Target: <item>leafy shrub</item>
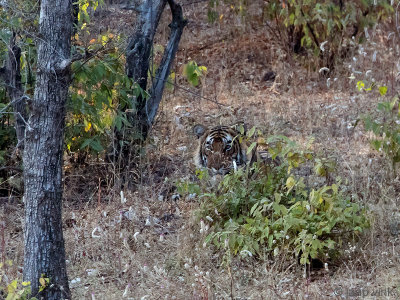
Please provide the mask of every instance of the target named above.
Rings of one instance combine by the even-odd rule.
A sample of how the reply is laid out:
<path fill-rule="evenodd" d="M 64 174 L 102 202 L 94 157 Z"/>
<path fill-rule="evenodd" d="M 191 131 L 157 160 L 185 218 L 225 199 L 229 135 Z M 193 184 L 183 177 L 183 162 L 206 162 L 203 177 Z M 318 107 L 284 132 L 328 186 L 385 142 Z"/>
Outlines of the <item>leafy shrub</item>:
<path fill-rule="evenodd" d="M 110 141 L 111 131 L 114 126 L 121 128 L 122 124 L 130 125 L 126 118 L 125 109 L 131 109 L 129 98 L 135 96 L 142 92 L 140 88 L 131 79 L 127 77 L 124 71 L 124 62 L 122 53 L 120 53 L 120 49 L 113 44 L 113 39 L 119 39 L 111 34 L 100 35 L 97 40 L 93 39 L 88 50 L 95 52 L 102 48 L 107 49 L 106 53 L 92 58 L 88 61 L 78 61 L 73 64 L 72 69 L 74 74 L 71 89 L 71 96 L 68 102 L 68 109 L 66 135 L 66 143 L 69 150 L 73 152 L 88 148 L 92 153 L 98 153 L 104 150 Z M 84 53 L 87 49 L 78 46 L 76 51 Z"/>
<path fill-rule="evenodd" d="M 201 77 L 202 77 L 206 74 L 207 70 L 208 69 L 204 66 L 198 66 L 196 62 L 194 61 L 190 61 L 184 66 L 183 73 L 183 74 L 186 78 L 188 82 L 195 86 L 195 87 L 199 85 Z"/>
<path fill-rule="evenodd" d="M 369 28 L 376 24 L 380 19 L 393 15 L 394 9 L 388 0 L 337 1 L 331 0 L 290 0 L 286 1 L 276 0 L 270 1 L 260 1 L 258 5 L 262 7 L 264 21 L 267 21 L 267 27 L 271 32 L 277 42 L 283 44 L 284 49 L 297 53 L 309 53 L 319 58 L 316 67 L 324 67 L 333 68 L 336 60 L 341 60 L 349 49 L 351 38 L 355 37 L 359 43 L 365 39 L 364 28 Z M 238 14 L 246 15 L 246 9 L 250 2 L 242 0 L 226 0 L 222 2 L 231 6 Z M 214 21 L 218 18 L 217 7 L 221 1 L 209 0 L 209 21 Z"/>
<path fill-rule="evenodd" d="M 326 176 L 321 170 L 323 165 L 321 160 L 314 160 L 309 149 L 302 150 L 292 141 L 284 137 L 271 137 L 266 141 L 275 145 L 269 149 L 273 159 L 279 155 L 281 163 L 277 166 L 258 163 L 225 176 L 219 184 L 217 189 L 211 188 L 206 184 L 208 173 L 203 171 L 198 171 L 200 183 L 181 183 L 179 187 L 182 193 L 196 194 L 200 202 L 200 218 L 205 222 L 210 222 L 211 230 L 205 240 L 208 244 L 212 244 L 218 249 L 225 250 L 225 259 L 237 254 L 262 257 L 287 253 L 293 253 L 299 257 L 302 264 L 310 263 L 310 258 L 334 258 L 340 253 L 339 248 L 343 239 L 356 237 L 369 225 L 366 208 L 354 201 L 341 186 L 339 177 L 334 184 L 326 185 L 311 189 L 304 184 L 306 178 L 296 175 L 296 169 L 307 163 L 314 163 L 314 169 Z"/>
<path fill-rule="evenodd" d="M 370 114 L 362 117 L 364 124 L 365 130 L 372 132 L 376 136 L 371 140 L 371 144 L 374 149 L 385 154 L 387 158 L 391 161 L 393 171 L 396 175 L 396 164 L 400 162 L 400 115 L 399 96 L 394 96 L 391 101 L 383 102 L 378 103 L 375 117 Z M 383 86 L 378 88 L 382 97 L 386 94 L 387 88 Z M 364 82 L 357 82 L 357 87 L 364 87 Z M 367 91 L 372 89 L 374 87 L 369 87 Z"/>
<path fill-rule="evenodd" d="M 4 295 L 6 300 L 34 300 L 38 299 L 34 297 L 32 298 L 30 297 L 31 291 L 31 286 L 30 282 L 21 281 L 17 279 L 8 282 L 8 278 L 6 272 L 7 268 L 12 266 L 13 262 L 10 260 L 6 260 L 5 263 L 0 262 L 0 297 Z M 41 282 L 40 291 L 44 288 Z"/>

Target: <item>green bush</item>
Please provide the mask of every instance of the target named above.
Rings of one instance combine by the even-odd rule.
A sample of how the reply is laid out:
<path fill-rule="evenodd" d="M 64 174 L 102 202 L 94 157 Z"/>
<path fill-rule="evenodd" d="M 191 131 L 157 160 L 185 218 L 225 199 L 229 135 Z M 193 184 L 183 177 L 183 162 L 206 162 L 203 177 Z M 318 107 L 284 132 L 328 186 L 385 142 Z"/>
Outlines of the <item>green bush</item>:
<path fill-rule="evenodd" d="M 88 49 L 78 46 L 76 47 L 76 51 L 83 54 L 87 51 L 96 52 L 100 53 L 87 61 L 75 61 L 72 67 L 73 75 L 73 80 L 71 86 L 71 96 L 68 102 L 66 136 L 66 143 L 69 151 L 76 152 L 82 149 L 87 149 L 94 153 L 98 153 L 104 150 L 110 143 L 113 125 L 119 129 L 124 124 L 129 127 L 129 123 L 126 118 L 126 109 L 131 109 L 129 98 L 133 97 L 142 91 L 131 79 L 126 76 L 124 69 L 125 62 L 121 51 L 116 44 L 119 38 L 111 34 L 106 34 L 98 37 L 98 40 L 92 40 Z M 106 53 L 99 52 L 102 49 Z"/>
<path fill-rule="evenodd" d="M 324 0 L 272 0 L 270 1 L 258 1 L 257 5 L 262 6 L 262 17 L 276 42 L 281 43 L 284 49 L 290 52 L 314 55 L 320 59 L 311 61 L 316 63 L 316 67 L 324 67 L 333 68 L 336 61 L 341 61 L 348 51 L 353 36 L 357 42 L 362 42 L 365 38 L 364 28 L 371 28 L 380 20 L 393 15 L 394 9 L 389 0 L 354 0 L 346 1 Z M 222 3 L 229 5 L 238 14 L 246 16 L 250 2 L 245 0 L 226 0 L 222 1 L 210 0 L 208 16 L 210 21 L 218 20 L 218 6 Z M 255 16 L 249 16 L 247 20 L 253 20 Z"/>
<path fill-rule="evenodd" d="M 305 178 L 295 174 L 297 168 L 305 164 L 314 164 L 314 170 L 319 173 L 321 169 L 321 160 L 313 160 L 311 151 L 307 149 L 303 151 L 293 142 L 283 137 L 273 137 L 267 140 L 269 144 L 273 142 L 274 146 L 269 148 L 273 158 L 280 156 L 280 165 L 267 165 L 261 162 L 256 163 L 250 167 L 241 169 L 225 176 L 219 184 L 217 189 L 211 188 L 207 184 L 208 173 L 204 171 L 198 171 L 200 183 L 180 183 L 179 188 L 182 193 L 196 194 L 200 202 L 200 210 L 199 217 L 210 225 L 211 229 L 205 240 L 208 244 L 212 244 L 218 249 L 225 250 L 225 258 L 239 254 L 264 258 L 269 255 L 288 254 L 293 253 L 300 258 L 302 264 L 310 263 L 310 258 L 335 258 L 340 252 L 340 247 L 343 240 L 357 237 L 369 224 L 366 208 L 359 204 L 342 188 L 340 178 L 332 185 L 323 185 L 317 188 L 308 188 L 305 183 Z M 328 169 L 321 173 L 325 176 Z"/>
<path fill-rule="evenodd" d="M 371 144 L 374 149 L 385 154 L 386 157 L 390 160 L 393 172 L 396 174 L 396 166 L 400 161 L 400 109 L 398 96 L 394 96 L 391 101 L 378 103 L 376 112 L 374 116 L 370 114 L 362 117 L 364 124 L 365 130 L 372 132 L 376 136 L 371 140 Z M 379 92 L 383 97 L 386 93 L 387 87 L 380 87 Z"/>

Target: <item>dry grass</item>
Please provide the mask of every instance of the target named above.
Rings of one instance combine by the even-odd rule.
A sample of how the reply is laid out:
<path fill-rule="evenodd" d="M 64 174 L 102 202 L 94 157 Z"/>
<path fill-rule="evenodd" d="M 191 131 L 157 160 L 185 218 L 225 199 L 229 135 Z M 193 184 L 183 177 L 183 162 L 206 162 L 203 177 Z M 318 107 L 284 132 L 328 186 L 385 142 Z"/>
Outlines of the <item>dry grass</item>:
<path fill-rule="evenodd" d="M 148 149 L 147 161 L 142 161 L 143 183 L 136 191 L 123 191 L 124 195 L 108 186 L 109 181 L 101 165 L 95 164 L 69 174 L 65 192 L 64 217 L 68 272 L 74 299 L 307 299 L 348 298 L 360 291 L 372 299 L 372 291 L 392 291 L 400 286 L 399 247 L 397 226 L 400 222 L 399 202 L 400 180 L 389 175 L 387 161 L 369 147 L 368 136 L 361 126 L 354 128 L 351 124 L 362 114 L 373 110 L 378 100 L 376 94 L 360 94 L 355 87 L 356 80 L 367 80 L 372 76 L 377 82 L 388 85 L 391 95 L 396 92 L 399 53 L 394 38 L 384 26 L 370 32 L 370 40 L 337 68 L 336 79 L 321 78 L 317 72 L 302 68 L 272 41 L 262 26 L 244 24 L 228 11 L 221 22 L 215 25 L 207 23 L 204 3 L 184 7 L 190 21 L 183 38 L 176 62 L 176 73 L 180 73 L 183 64 L 191 59 L 208 68 L 208 73 L 200 88 L 192 89 L 177 75 L 177 83 L 190 89 L 193 93 L 177 88 L 166 94 Z M 361 201 L 369 205 L 374 222 L 371 229 L 359 243 L 347 247 L 343 259 L 328 270 L 304 279 L 304 269 L 290 260 L 278 259 L 266 262 L 234 259 L 229 269 L 220 266 L 220 255 L 203 246 L 204 234 L 199 232 L 200 226 L 193 215 L 199 204 L 190 200 L 166 200 L 175 179 L 192 177 L 191 153 L 195 146 L 195 139 L 191 132 L 192 126 L 197 123 L 208 125 L 235 123 L 242 120 L 259 127 L 267 134 L 285 134 L 303 144 L 311 136 L 315 137 L 314 150 L 338 161 L 338 174 L 346 180 L 348 189 Z M 7 270 L 9 278 L 20 276 L 23 254 L 22 229 L 22 208 L 12 204 L 2 207 L 1 218 L 4 222 L 5 256 L 16 263 Z M 265 73 L 272 70 L 278 75 L 274 84 L 262 80 Z M 348 79 L 353 72 L 358 79 Z M 219 105 L 204 98 L 218 101 Z"/>

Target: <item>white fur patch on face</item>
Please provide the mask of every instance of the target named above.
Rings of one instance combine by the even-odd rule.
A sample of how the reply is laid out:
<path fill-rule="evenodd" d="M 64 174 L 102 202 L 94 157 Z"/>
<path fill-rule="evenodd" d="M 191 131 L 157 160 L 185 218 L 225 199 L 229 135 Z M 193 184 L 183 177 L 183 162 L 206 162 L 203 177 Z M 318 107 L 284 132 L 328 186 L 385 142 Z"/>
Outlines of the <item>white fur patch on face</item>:
<path fill-rule="evenodd" d="M 227 144 L 228 143 L 232 143 L 233 137 L 229 134 L 227 134 L 225 138 L 224 136 L 224 138 Z"/>

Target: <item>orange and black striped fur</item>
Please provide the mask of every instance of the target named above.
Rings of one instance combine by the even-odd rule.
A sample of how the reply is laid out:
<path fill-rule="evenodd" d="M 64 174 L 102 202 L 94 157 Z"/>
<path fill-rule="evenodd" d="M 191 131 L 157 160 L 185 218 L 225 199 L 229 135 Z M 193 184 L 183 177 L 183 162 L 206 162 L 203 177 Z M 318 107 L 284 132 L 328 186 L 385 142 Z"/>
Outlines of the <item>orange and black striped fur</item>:
<path fill-rule="evenodd" d="M 234 128 L 227 126 L 218 126 L 208 129 L 202 125 L 197 125 L 192 129 L 199 139 L 199 143 L 194 155 L 194 159 L 195 165 L 199 168 L 206 168 L 210 171 L 211 175 L 224 175 L 237 168 L 243 166 L 249 161 L 249 157 L 246 153 L 247 151 L 247 147 L 240 137 L 241 137 L 240 133 Z"/>

